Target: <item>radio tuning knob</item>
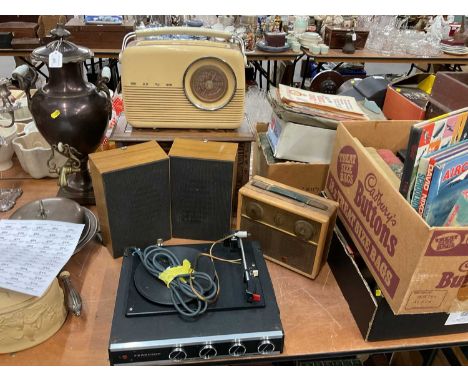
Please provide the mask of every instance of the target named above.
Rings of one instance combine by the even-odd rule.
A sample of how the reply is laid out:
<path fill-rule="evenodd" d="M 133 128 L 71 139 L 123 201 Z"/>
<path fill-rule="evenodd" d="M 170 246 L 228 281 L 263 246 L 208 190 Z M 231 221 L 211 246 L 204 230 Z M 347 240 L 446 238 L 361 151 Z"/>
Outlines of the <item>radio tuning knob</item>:
<path fill-rule="evenodd" d="M 257 203 L 253 202 L 252 202 L 248 204 L 246 208 L 246 214 L 253 219 L 258 220 L 256 219 L 261 219 L 263 216 L 263 209 L 261 205 Z"/>
<path fill-rule="evenodd" d="M 272 353 L 275 349 L 275 345 L 269 340 L 264 340 L 260 342 L 257 349 L 260 354 L 268 354 Z"/>
<path fill-rule="evenodd" d="M 187 358 L 187 354 L 183 348 L 181 347 L 176 347 L 171 351 L 169 355 L 169 359 L 176 362 L 180 362 L 186 359 Z"/>
<path fill-rule="evenodd" d="M 213 346 L 208 344 L 202 347 L 199 352 L 199 357 L 203 359 L 210 359 L 216 356 L 217 355 L 217 351 Z"/>
<path fill-rule="evenodd" d="M 229 348 L 229 354 L 232 356 L 236 357 L 243 356 L 246 352 L 246 347 L 239 341 L 235 343 Z"/>
<path fill-rule="evenodd" d="M 274 218 L 274 221 L 277 226 L 282 226 L 285 222 L 285 216 L 283 214 L 279 213 L 277 213 Z"/>
<path fill-rule="evenodd" d="M 295 234 L 300 238 L 305 241 L 307 241 L 311 239 L 314 233 L 314 227 L 308 222 L 303 220 L 299 220 L 295 222 L 294 230 Z"/>

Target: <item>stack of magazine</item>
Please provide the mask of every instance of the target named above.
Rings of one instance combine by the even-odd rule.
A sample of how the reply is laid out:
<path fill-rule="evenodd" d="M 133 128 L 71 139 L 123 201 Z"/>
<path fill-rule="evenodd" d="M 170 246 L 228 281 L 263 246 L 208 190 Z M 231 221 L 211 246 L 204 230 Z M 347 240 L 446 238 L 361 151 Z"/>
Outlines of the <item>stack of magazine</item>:
<path fill-rule="evenodd" d="M 418 123 L 413 126 L 410 135 L 400 186 L 400 192 L 405 196 L 412 206 L 426 221 L 431 226 L 468 226 L 468 107 L 436 118 Z"/>
<path fill-rule="evenodd" d="M 286 108 L 292 111 L 304 114 L 341 121 L 360 120 L 368 120 L 368 118 L 359 106 L 354 97 L 317 93 L 280 84 L 278 90 L 278 97 Z"/>

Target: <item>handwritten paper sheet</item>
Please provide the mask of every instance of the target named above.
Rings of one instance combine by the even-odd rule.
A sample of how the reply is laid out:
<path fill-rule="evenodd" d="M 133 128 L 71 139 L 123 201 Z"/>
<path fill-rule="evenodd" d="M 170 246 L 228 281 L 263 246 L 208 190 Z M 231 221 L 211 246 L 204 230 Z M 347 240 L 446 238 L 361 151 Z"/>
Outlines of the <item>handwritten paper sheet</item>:
<path fill-rule="evenodd" d="M 77 224 L 47 220 L 0 220 L 0 288 L 3 288 L 34 296 L 41 296 L 47 289 L 57 275 L 72 255 L 77 245 L 85 224 Z"/>

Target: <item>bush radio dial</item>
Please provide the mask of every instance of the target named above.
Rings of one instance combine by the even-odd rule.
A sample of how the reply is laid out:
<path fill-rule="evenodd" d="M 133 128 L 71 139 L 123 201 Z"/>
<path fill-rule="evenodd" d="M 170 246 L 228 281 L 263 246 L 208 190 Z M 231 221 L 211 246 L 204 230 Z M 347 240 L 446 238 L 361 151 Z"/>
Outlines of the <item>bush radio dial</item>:
<path fill-rule="evenodd" d="M 184 75 L 183 85 L 185 94 L 190 103 L 199 109 L 206 110 L 216 110 L 221 109 L 230 102 L 235 93 L 237 84 L 236 77 L 232 68 L 227 63 L 220 59 L 213 57 L 208 57 L 199 59 L 192 63 L 187 69 Z"/>

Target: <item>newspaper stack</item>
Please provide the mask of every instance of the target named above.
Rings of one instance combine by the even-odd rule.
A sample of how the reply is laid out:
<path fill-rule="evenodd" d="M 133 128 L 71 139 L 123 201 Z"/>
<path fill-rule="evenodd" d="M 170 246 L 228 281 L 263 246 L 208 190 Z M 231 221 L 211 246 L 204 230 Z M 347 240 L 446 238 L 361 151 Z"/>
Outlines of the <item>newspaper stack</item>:
<path fill-rule="evenodd" d="M 342 96 L 318 93 L 308 91 L 301 89 L 290 87 L 280 84 L 278 91 L 279 97 L 282 102 L 289 107 L 291 111 L 340 121 L 361 120 L 368 120 L 368 118 L 359 106 L 355 98 L 347 96 Z"/>

